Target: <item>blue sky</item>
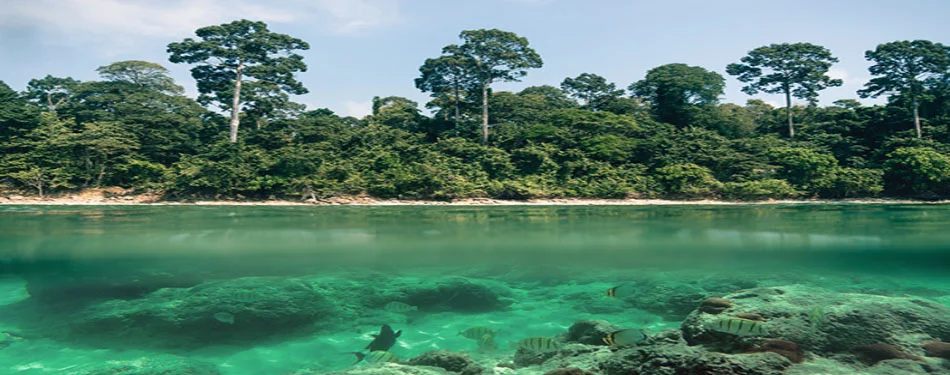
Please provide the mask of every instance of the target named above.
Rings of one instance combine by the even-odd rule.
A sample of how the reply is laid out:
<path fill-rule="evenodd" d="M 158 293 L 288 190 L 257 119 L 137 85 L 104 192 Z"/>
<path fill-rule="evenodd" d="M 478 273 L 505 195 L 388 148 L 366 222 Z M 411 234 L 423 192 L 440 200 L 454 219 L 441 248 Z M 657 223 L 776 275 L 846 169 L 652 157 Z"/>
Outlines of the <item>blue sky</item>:
<path fill-rule="evenodd" d="M 307 40 L 312 48 L 303 54 L 310 69 L 298 77 L 312 93 L 294 98 L 312 108 L 329 108 L 342 115 L 362 116 L 368 113 L 372 96 L 402 95 L 423 104 L 429 99 L 412 84 L 424 59 L 437 56 L 444 45 L 458 42 L 458 33 L 465 29 L 498 28 L 523 35 L 544 58 L 544 68 L 532 70 L 521 83 L 496 84 L 495 90 L 515 90 L 532 85 L 558 85 L 564 78 L 586 72 L 599 74 L 623 87 L 642 78 L 649 69 L 667 63 L 685 63 L 704 67 L 728 77 L 724 102 L 743 103 L 750 97 L 740 92 L 741 84 L 724 73 L 724 67 L 758 46 L 783 42 L 810 42 L 828 47 L 840 61 L 829 74 L 845 80 L 845 86 L 822 91 L 822 105 L 843 98 L 857 98 L 855 93 L 869 77 L 864 52 L 885 41 L 923 39 L 950 44 L 950 27 L 946 22 L 950 0 L 807 0 L 789 1 L 733 0 L 631 1 L 609 0 L 95 0 L 3 0 L 0 22 L 0 80 L 21 91 L 29 80 L 51 74 L 85 80 L 97 79 L 95 68 L 115 61 L 136 59 L 161 63 L 172 71 L 174 77 L 193 97 L 196 92 L 186 65 L 167 62 L 166 44 L 193 36 L 196 28 L 243 18 L 266 21 L 271 30 Z M 763 100 L 780 105 L 784 99 L 778 95 L 759 95 Z"/>

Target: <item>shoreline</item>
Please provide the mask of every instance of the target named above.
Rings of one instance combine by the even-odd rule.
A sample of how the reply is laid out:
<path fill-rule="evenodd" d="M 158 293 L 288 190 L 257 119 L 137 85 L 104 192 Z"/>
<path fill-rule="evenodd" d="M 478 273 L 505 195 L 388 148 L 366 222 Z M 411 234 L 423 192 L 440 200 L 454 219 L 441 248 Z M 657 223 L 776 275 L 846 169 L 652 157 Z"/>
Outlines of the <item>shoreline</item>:
<path fill-rule="evenodd" d="M 309 199 L 305 201 L 232 199 L 216 200 L 191 200 L 187 201 L 163 200 L 157 195 L 135 194 L 107 196 L 102 188 L 54 197 L 43 198 L 13 194 L 0 194 L 0 206 L 20 205 L 43 206 L 106 206 L 110 205 L 123 206 L 642 206 L 665 205 L 776 205 L 803 204 L 896 204 L 937 205 L 950 204 L 950 200 L 924 201 L 925 200 L 873 198 L 859 199 L 840 199 L 733 201 L 709 199 L 685 200 L 653 199 L 599 199 L 577 198 L 554 198 L 519 200 L 505 200 L 486 198 L 471 198 L 448 201 L 381 199 L 363 196 L 338 197 L 316 200 Z"/>

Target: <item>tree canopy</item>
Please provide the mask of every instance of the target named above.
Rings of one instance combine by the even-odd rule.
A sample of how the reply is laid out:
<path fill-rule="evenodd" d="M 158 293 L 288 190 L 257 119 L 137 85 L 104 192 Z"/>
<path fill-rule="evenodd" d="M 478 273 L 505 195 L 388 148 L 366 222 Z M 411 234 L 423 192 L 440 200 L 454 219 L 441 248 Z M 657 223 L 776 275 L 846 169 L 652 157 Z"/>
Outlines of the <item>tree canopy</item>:
<path fill-rule="evenodd" d="M 302 56 L 294 52 L 309 49 L 309 44 L 304 41 L 290 36 L 269 31 L 265 23 L 246 20 L 239 20 L 226 24 L 204 27 L 195 31 L 200 41 L 189 38 L 168 45 L 169 60 L 174 63 L 199 64 L 190 70 L 201 94 L 198 100 L 203 103 L 217 103 L 221 109 L 231 111 L 229 140 L 236 144 L 240 120 L 242 83 L 249 78 L 255 79 L 255 88 L 246 102 L 254 103 L 271 96 L 267 94 L 282 91 L 294 94 L 304 94 L 309 91 L 295 78 L 295 73 L 307 70 Z M 265 111 L 270 107 L 258 105 L 256 109 Z"/>
<path fill-rule="evenodd" d="M 789 136 L 794 138 L 795 132 L 792 117 L 792 97 L 806 100 L 811 104 L 817 103 L 818 92 L 829 87 L 842 86 L 843 80 L 833 79 L 826 74 L 831 66 L 839 61 L 826 48 L 808 43 L 781 43 L 756 48 L 740 59 L 741 63 L 729 64 L 726 69 L 728 74 L 736 76 L 738 80 L 750 84 L 743 87 L 742 91 L 752 96 L 760 91 L 768 93 L 784 93 L 786 97 L 786 110 Z"/>
<path fill-rule="evenodd" d="M 444 200 L 482 197 L 513 199 L 569 197 L 757 200 L 795 198 L 909 197 L 932 199 L 950 198 L 950 49 L 929 41 L 883 43 L 867 53 L 873 77 L 859 96 L 888 96 L 887 104 L 866 105 L 847 97 L 824 107 L 817 104 L 818 91 L 841 83 L 827 76 L 836 59 L 825 48 L 805 43 L 776 44 L 756 49 L 725 70 L 747 84 L 745 92 L 785 93 L 788 105 L 778 109 L 757 98 L 743 103 L 721 103 L 724 77 L 708 68 L 679 63 L 657 66 L 629 86 L 629 97 L 606 78 L 591 73 L 516 90 L 492 90 L 492 83 L 519 80 L 543 62 L 524 37 L 498 29 L 462 31 L 460 44 L 445 46 L 440 57 L 421 58 L 415 88 L 431 94 L 432 116 L 425 114 L 414 100 L 396 95 L 373 96 L 371 114 L 357 118 L 292 102 L 292 95 L 307 91 L 294 75 L 307 69 L 298 51 L 309 48 L 304 41 L 268 30 L 263 23 L 244 20 L 198 29 L 197 37 L 168 45 L 171 62 L 189 64 L 200 95 L 188 98 L 160 63 L 132 59 L 98 67 L 99 78 L 86 81 L 48 75 L 15 90 L 0 81 L 0 190 L 49 196 L 80 189 L 114 187 L 157 194 L 167 199 L 284 199 L 319 200 L 337 196 Z M 908 109 L 918 109 L 920 132 L 908 128 Z M 809 105 L 791 105 L 791 97 L 806 99 Z M 237 131 L 241 120 L 255 124 Z"/>

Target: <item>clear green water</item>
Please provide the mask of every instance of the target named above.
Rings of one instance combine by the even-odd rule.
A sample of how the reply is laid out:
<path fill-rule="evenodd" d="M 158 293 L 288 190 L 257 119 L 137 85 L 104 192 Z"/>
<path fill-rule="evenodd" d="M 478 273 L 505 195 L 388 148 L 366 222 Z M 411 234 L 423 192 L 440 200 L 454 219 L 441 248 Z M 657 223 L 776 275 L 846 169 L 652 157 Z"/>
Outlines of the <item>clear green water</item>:
<path fill-rule="evenodd" d="M 0 374 L 78 374 L 103 360 L 127 360 L 167 354 L 211 362 L 223 374 L 285 374 L 303 369 L 336 370 L 347 368 L 355 358 L 347 352 L 360 351 L 384 322 L 404 332 L 390 352 L 407 359 L 433 349 L 462 350 L 485 362 L 509 360 L 514 350 L 507 345 L 524 337 L 557 335 L 581 319 L 605 319 L 619 325 L 659 330 L 680 325 L 679 314 L 605 298 L 604 290 L 626 282 L 697 286 L 714 296 L 749 286 L 804 284 L 845 292 L 858 291 L 880 295 L 917 296 L 950 306 L 950 205 L 803 204 L 799 205 L 733 206 L 305 207 L 98 206 L 94 207 L 0 206 L 0 330 L 24 337 L 0 346 Z M 241 304 L 217 308 L 235 312 L 234 324 L 204 317 L 211 333 L 165 337 L 161 328 L 144 335 L 122 331 L 139 322 L 117 307 L 114 312 L 124 324 L 77 328 L 93 311 L 100 317 L 113 307 L 139 300 L 159 301 L 165 296 L 188 299 L 195 285 L 262 276 L 244 281 L 295 279 L 327 298 L 336 312 L 301 326 L 254 327 L 261 307 L 249 319 L 239 311 Z M 506 308 L 452 308 L 458 301 L 445 302 L 407 314 L 386 311 L 382 305 L 417 290 L 458 282 L 475 283 L 500 292 Z M 498 352 L 476 352 L 474 342 L 455 334 L 477 324 L 500 329 Z M 181 303 L 168 299 L 166 309 L 182 309 Z M 226 301 L 200 300 L 208 306 Z"/>

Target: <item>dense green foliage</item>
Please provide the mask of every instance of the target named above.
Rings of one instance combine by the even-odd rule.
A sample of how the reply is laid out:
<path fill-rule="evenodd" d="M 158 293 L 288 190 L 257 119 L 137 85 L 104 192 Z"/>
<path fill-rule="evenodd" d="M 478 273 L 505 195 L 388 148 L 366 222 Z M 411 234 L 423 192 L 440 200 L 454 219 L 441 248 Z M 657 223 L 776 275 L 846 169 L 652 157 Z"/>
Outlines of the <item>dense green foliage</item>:
<path fill-rule="evenodd" d="M 50 76 L 32 80 L 22 93 L 0 83 L 0 175 L 7 188 L 46 194 L 90 187 L 116 186 L 164 193 L 166 197 L 319 199 L 334 196 L 363 194 L 380 198 L 451 199 L 471 197 L 522 199 L 545 197 L 661 197 L 681 199 L 714 198 L 738 200 L 891 196 L 933 198 L 950 196 L 950 78 L 945 61 L 950 59 L 950 48 L 923 41 L 885 43 L 866 55 L 880 66 L 927 61 L 927 74 L 892 76 L 882 68 L 871 68 L 874 79 L 861 95 L 891 95 L 887 105 L 864 106 L 851 99 L 824 108 L 816 105 L 818 90 L 838 83 L 824 75 L 834 59 L 825 48 L 808 44 L 774 45 L 757 49 L 727 70 L 745 75 L 750 91 L 762 90 L 808 99 L 809 105 L 776 109 L 757 99 L 742 105 L 718 102 L 725 83 L 720 73 L 680 63 L 657 67 L 629 86 L 631 97 L 601 76 L 587 72 L 561 81 L 559 86 L 533 86 L 517 92 L 491 91 L 493 81 L 512 81 L 541 66 L 541 58 L 521 36 L 498 30 L 462 31 L 463 44 L 447 46 L 440 57 L 424 59 L 415 86 L 432 94 L 431 117 L 420 112 L 419 103 L 397 96 L 374 97 L 372 113 L 364 118 L 341 117 L 326 109 L 306 111 L 287 95 L 306 91 L 292 74 L 306 69 L 301 57 L 290 51 L 307 48 L 306 42 L 268 31 L 263 23 L 240 21 L 198 30 L 202 40 L 170 44 L 170 61 L 197 63 L 193 71 L 202 95 L 199 101 L 187 97 L 158 62 L 122 61 L 98 68 L 102 80 L 85 82 Z M 239 111 L 223 114 L 203 107 L 217 102 L 217 110 L 230 111 L 241 64 L 245 80 Z M 256 124 L 237 133 L 229 117 L 235 114 Z M 783 64 L 801 71 L 795 74 L 765 73 Z M 913 130 L 914 108 L 919 109 L 923 138 Z M 796 118 L 795 138 L 785 131 L 786 119 Z"/>

